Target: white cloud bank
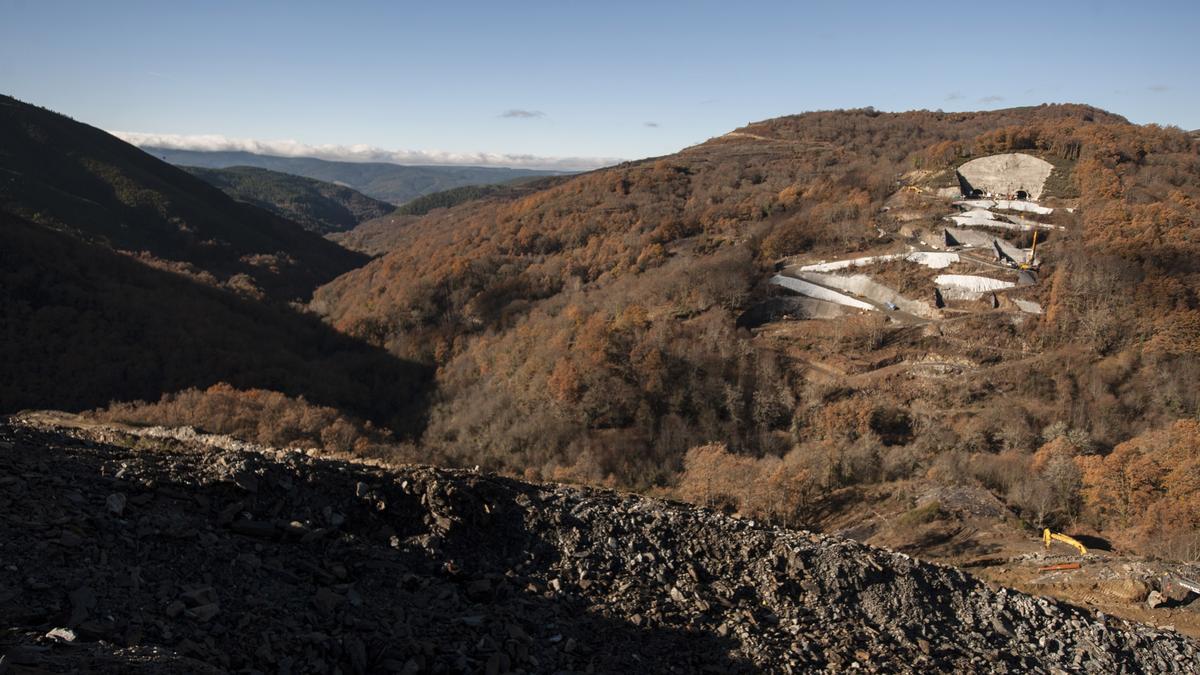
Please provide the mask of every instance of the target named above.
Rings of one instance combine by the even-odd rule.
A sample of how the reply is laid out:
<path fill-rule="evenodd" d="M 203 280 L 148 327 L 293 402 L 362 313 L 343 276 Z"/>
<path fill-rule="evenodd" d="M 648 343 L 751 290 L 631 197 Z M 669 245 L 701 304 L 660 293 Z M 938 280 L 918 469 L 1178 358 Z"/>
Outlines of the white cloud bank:
<path fill-rule="evenodd" d="M 158 147 L 177 150 L 241 152 L 288 157 L 313 157 L 326 160 L 358 162 L 383 162 L 407 165 L 436 165 L 491 166 L 536 169 L 565 170 L 584 170 L 613 165 L 625 160 L 608 157 L 547 157 L 523 154 L 466 153 L 408 150 L 389 150 L 361 144 L 351 145 L 311 145 L 289 140 L 272 141 L 232 138 L 221 135 L 186 135 L 115 131 L 108 132 L 130 144 L 142 147 Z"/>

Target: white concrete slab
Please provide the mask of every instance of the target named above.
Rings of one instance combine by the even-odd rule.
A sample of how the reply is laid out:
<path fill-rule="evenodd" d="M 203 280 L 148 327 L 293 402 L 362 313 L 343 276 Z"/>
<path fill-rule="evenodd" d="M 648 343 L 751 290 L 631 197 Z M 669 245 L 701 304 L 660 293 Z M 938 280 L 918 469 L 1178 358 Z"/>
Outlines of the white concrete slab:
<path fill-rule="evenodd" d="M 875 306 L 847 295 L 805 280 L 781 275 L 775 275 L 770 279 L 770 283 L 783 287 L 808 297 L 862 310 L 877 311 Z"/>
<path fill-rule="evenodd" d="M 859 274 L 846 276 L 808 272 L 804 272 L 799 275 L 805 280 L 859 296 L 879 303 L 895 305 L 899 309 L 917 316 L 932 318 L 937 317 L 937 311 L 929 304 L 908 299 L 886 285 L 876 282 L 867 275 Z"/>
<path fill-rule="evenodd" d="M 834 261 L 826 261 L 805 265 L 798 268 L 799 272 L 828 272 L 900 260 L 907 260 L 934 269 L 942 269 L 960 260 L 956 253 L 931 252 L 914 251 L 910 253 L 892 254 L 877 256 L 871 256 Z"/>
<path fill-rule="evenodd" d="M 1049 215 L 1055 212 L 1053 208 L 1042 206 L 1030 201 L 1012 200 L 996 200 L 994 208 L 1002 210 L 1007 210 L 1033 213 L 1041 215 Z"/>
<path fill-rule="evenodd" d="M 936 286 L 946 299 L 974 300 L 994 291 L 1003 290 L 1015 287 L 1016 283 L 987 277 L 968 275 L 947 275 L 937 275 L 934 281 Z"/>

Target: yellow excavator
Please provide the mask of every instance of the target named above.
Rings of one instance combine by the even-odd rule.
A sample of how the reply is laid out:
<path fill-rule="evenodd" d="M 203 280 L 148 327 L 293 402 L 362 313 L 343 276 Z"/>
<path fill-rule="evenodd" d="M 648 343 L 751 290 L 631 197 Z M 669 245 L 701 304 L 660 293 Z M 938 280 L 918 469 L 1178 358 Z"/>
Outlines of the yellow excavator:
<path fill-rule="evenodd" d="M 1019 269 L 1025 270 L 1036 269 L 1036 251 L 1039 231 L 1035 229 L 1033 233 L 1032 245 L 1027 260 L 1019 265 Z"/>
<path fill-rule="evenodd" d="M 1046 527 L 1043 532 L 1043 539 L 1046 550 L 1050 549 L 1052 541 L 1058 541 L 1067 544 L 1076 548 L 1081 555 L 1087 555 L 1087 548 L 1079 541 L 1067 535 L 1059 533 L 1054 533 Z"/>

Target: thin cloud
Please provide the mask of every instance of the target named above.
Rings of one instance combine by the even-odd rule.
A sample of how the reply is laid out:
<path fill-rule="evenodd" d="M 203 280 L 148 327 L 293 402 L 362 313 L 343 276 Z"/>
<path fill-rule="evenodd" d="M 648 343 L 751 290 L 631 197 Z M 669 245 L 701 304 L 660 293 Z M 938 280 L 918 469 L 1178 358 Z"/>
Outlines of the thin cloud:
<path fill-rule="evenodd" d="M 963 100 L 964 96 L 961 92 L 955 91 L 947 94 L 945 100 L 950 101 Z"/>
<path fill-rule="evenodd" d="M 459 153 L 439 151 L 405 150 L 390 150 L 362 144 L 348 145 L 310 145 L 291 140 L 267 141 L 226 137 L 222 135 L 187 135 L 110 131 L 115 136 L 138 147 L 152 147 L 179 150 L 240 152 L 287 157 L 309 157 L 337 161 L 364 162 L 382 162 L 410 165 L 439 165 L 494 166 L 520 168 L 562 170 L 587 170 L 620 163 L 624 159 L 611 157 L 549 157 L 526 154 L 478 153 Z"/>
<path fill-rule="evenodd" d="M 516 109 L 509 109 L 500 114 L 500 118 L 527 119 L 540 118 L 545 116 L 544 112 L 536 110 Z"/>
<path fill-rule="evenodd" d="M 978 103 L 995 103 L 1000 102 L 1005 100 L 1003 96 L 995 95 L 991 95 L 989 96 L 985 96 L 978 99 Z"/>
<path fill-rule="evenodd" d="M 659 128 L 659 123 L 651 121 L 648 121 L 643 123 L 645 127 L 654 128 Z"/>
<path fill-rule="evenodd" d="M 1161 84 L 1155 84 L 1146 88 L 1150 91 L 1158 93 L 1169 91 L 1171 87 L 1169 85 Z"/>

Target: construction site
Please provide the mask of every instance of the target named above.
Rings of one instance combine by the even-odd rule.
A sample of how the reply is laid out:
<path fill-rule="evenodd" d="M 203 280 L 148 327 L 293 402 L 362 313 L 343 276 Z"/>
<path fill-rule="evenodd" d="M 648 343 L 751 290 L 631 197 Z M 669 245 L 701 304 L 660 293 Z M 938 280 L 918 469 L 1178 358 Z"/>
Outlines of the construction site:
<path fill-rule="evenodd" d="M 1052 356 L 1043 353 L 1029 328 L 1044 313 L 1053 261 L 1075 221 L 1076 201 L 1045 188 L 1056 167 L 1028 154 L 1010 153 L 978 158 L 961 164 L 952 175 L 932 176 L 915 171 L 903 177 L 877 220 L 877 244 L 834 257 L 823 251 L 779 260 L 768 282 L 777 292 L 746 315 L 745 325 L 798 368 L 812 387 L 833 399 L 842 397 L 893 421 L 876 430 L 887 444 L 901 444 L 939 427 L 992 437 L 1018 433 L 1005 425 L 1028 417 L 1039 404 L 1031 395 L 1027 404 L 998 409 L 990 403 L 991 393 L 1037 389 L 1047 381 L 1039 373 L 1056 367 Z M 842 501 L 861 504 L 822 523 L 828 531 L 965 568 L 990 581 L 1061 598 L 1112 613 L 1200 635 L 1197 570 L 1117 551 L 1099 538 L 1035 528 L 987 489 L 945 488 L 921 478 L 856 492 Z"/>
<path fill-rule="evenodd" d="M 878 231 L 884 250 L 837 260 L 783 260 L 771 283 L 801 295 L 794 318 L 831 319 L 858 312 L 883 312 L 889 320 L 907 324 L 923 324 L 982 311 L 998 310 L 1037 315 L 1043 311 L 1029 287 L 1037 286 L 1039 269 L 1038 244 L 1045 245 L 1062 226 L 1055 222 L 1056 209 L 1037 202 L 1052 165 L 1029 155 L 1013 153 L 976 159 L 961 166 L 957 176 L 961 187 L 928 192 L 911 184 L 896 194 L 887 209 L 895 211 L 896 232 Z M 941 206 L 946 213 L 932 223 L 925 213 Z M 903 286 L 887 283 L 898 278 Z"/>
<path fill-rule="evenodd" d="M 768 283 L 780 290 L 744 316 L 742 321 L 796 362 L 807 365 L 807 377 L 815 382 L 873 384 L 896 374 L 926 376 L 951 375 L 991 364 L 1036 357 L 1036 351 L 1019 336 L 1021 325 L 1043 313 L 1043 252 L 1055 250 L 1057 236 L 1069 230 L 1075 206 L 1072 200 L 1053 198 L 1054 206 L 1039 201 L 1050 173 L 1049 163 L 1028 155 L 1012 153 L 975 159 L 962 165 L 953 176 L 930 177 L 917 172 L 905 177 L 880 214 L 876 246 L 835 257 L 809 254 L 780 259 Z M 864 334 L 865 345 L 846 344 L 857 334 Z"/>

